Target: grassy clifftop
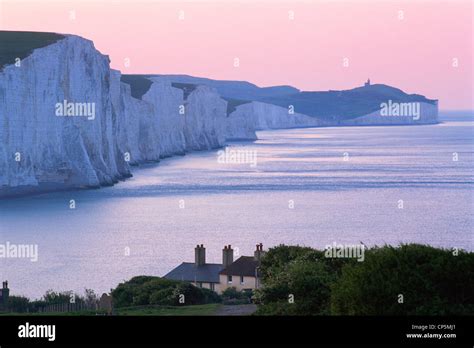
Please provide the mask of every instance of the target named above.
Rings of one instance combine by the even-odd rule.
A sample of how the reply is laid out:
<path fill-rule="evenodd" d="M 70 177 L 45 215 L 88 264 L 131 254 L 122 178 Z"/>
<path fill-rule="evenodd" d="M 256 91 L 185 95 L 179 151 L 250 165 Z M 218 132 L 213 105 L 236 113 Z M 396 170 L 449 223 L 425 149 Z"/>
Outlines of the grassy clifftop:
<path fill-rule="evenodd" d="M 12 31 L 0 31 L 0 70 L 6 65 L 15 63 L 15 59 L 18 58 L 23 59 L 28 56 L 36 49 L 50 45 L 65 37 L 66 36 L 57 33 Z"/>
<path fill-rule="evenodd" d="M 125 74 L 121 76 L 121 81 L 130 85 L 131 87 L 131 96 L 137 99 L 141 99 L 143 95 L 147 93 L 151 86 L 153 82 L 147 78 L 143 75 L 129 75 Z"/>
<path fill-rule="evenodd" d="M 228 113 L 234 112 L 237 106 L 254 101 L 262 102 L 287 108 L 292 104 L 296 112 L 324 119 L 341 120 L 355 118 L 379 110 L 381 103 L 386 103 L 390 100 L 401 103 L 412 102 L 421 102 L 435 104 L 437 100 L 432 100 L 417 94 L 408 94 L 397 88 L 382 84 L 377 84 L 353 88 L 348 90 L 324 91 L 301 91 L 291 86 L 260 87 L 245 81 L 235 81 L 215 80 L 184 75 L 153 75 L 170 81 L 176 84 L 200 84 L 215 88 L 222 97 L 228 101 Z"/>
<path fill-rule="evenodd" d="M 399 89 L 383 84 L 377 84 L 373 85 L 360 87 L 348 90 L 334 91 L 307 91 L 280 97 L 263 98 L 260 101 L 281 106 L 287 108 L 289 104 L 294 106 L 296 112 L 316 117 L 334 119 L 350 119 L 365 115 L 380 109 L 380 103 L 386 103 L 390 100 L 401 103 L 414 102 L 422 102 L 436 104 L 435 100 L 428 99 L 423 96 L 416 94 L 408 94 Z"/>

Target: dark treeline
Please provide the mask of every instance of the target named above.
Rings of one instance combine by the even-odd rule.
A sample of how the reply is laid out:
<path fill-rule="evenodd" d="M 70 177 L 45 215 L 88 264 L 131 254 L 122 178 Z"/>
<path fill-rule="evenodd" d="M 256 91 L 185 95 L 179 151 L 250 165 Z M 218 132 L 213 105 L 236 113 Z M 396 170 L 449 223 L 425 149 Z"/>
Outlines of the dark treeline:
<path fill-rule="evenodd" d="M 57 308 L 61 308 L 59 305 L 70 305 L 71 308 L 73 304 L 78 308 L 95 308 L 99 299 L 93 289 L 85 289 L 83 295 L 73 293 L 72 291 L 57 292 L 49 289 L 39 300 L 32 300 L 23 296 L 9 296 L 7 308 L 3 309 L 8 312 L 23 313 L 29 313 L 42 312 L 53 307 L 54 305 L 58 305 Z"/>
<path fill-rule="evenodd" d="M 283 245 L 270 249 L 263 259 L 261 268 L 263 287 L 257 291 L 256 298 L 260 305 L 256 314 L 265 315 L 472 315 L 474 311 L 474 253 L 436 248 L 430 246 L 414 244 L 405 244 L 397 247 L 387 246 L 366 249 L 363 262 L 348 258 L 327 258 L 325 252 L 305 247 Z"/>

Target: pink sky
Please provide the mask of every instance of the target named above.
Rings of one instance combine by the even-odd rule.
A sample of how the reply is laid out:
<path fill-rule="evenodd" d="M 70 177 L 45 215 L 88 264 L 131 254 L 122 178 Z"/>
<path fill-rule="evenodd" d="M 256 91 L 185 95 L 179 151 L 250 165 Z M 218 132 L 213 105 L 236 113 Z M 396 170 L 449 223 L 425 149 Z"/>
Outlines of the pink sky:
<path fill-rule="evenodd" d="M 459 1 L 327 1 L 172 1 L 95 0 L 45 1 L 1 0 L 0 28 L 6 30 L 50 31 L 77 34 L 94 41 L 97 49 L 111 57 L 111 66 L 125 73 L 179 73 L 220 79 L 247 80 L 261 86 L 288 84 L 304 90 L 348 89 L 360 85 L 370 76 L 373 83 L 384 83 L 400 88 L 409 93 L 416 93 L 439 99 L 441 109 L 473 109 L 472 26 L 473 8 L 471 0 Z M 349 67 L 343 67 L 343 58 L 349 58 Z M 240 66 L 234 67 L 234 58 L 239 58 Z M 294 11 L 294 20 L 289 20 L 289 11 Z M 126 58 L 130 58 L 130 67 L 123 64 Z M 184 20 L 179 19 L 180 11 L 184 11 Z M 459 62 L 457 67 L 452 67 L 455 59 Z M 76 19 L 70 19 L 72 10 Z"/>

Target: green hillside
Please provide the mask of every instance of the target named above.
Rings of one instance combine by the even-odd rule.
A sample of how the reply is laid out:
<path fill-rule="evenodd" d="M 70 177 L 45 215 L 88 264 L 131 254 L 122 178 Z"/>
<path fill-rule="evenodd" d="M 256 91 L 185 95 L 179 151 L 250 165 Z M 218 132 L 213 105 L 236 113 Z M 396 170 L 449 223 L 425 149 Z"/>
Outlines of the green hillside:
<path fill-rule="evenodd" d="M 64 35 L 54 33 L 38 32 L 3 31 L 0 31 L 0 69 L 9 64 L 14 64 L 16 58 L 23 59 L 28 56 L 36 49 L 50 45 L 65 37 Z"/>

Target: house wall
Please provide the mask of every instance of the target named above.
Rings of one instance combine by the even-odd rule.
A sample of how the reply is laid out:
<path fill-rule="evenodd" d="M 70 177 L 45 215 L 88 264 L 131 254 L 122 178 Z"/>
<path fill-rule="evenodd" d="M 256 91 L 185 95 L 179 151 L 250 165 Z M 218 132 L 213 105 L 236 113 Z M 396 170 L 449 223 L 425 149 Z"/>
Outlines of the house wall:
<path fill-rule="evenodd" d="M 211 287 L 211 283 L 202 282 L 202 288 L 211 289 L 212 289 Z M 219 284 L 215 283 L 215 286 L 214 291 L 218 291 L 217 290 L 219 286 Z M 199 287 L 198 282 L 192 282 L 193 285 L 197 287 Z"/>
<path fill-rule="evenodd" d="M 253 277 L 244 276 L 244 281 L 242 284 L 240 281 L 240 276 L 236 275 L 232 275 L 232 283 L 228 283 L 227 279 L 227 275 L 220 275 L 219 278 L 220 282 L 217 288 L 217 286 L 216 285 L 216 290 L 219 294 L 221 293 L 226 289 L 230 287 L 234 287 L 239 291 L 241 291 L 245 289 L 255 289 L 256 287 L 256 279 L 257 278 Z"/>

